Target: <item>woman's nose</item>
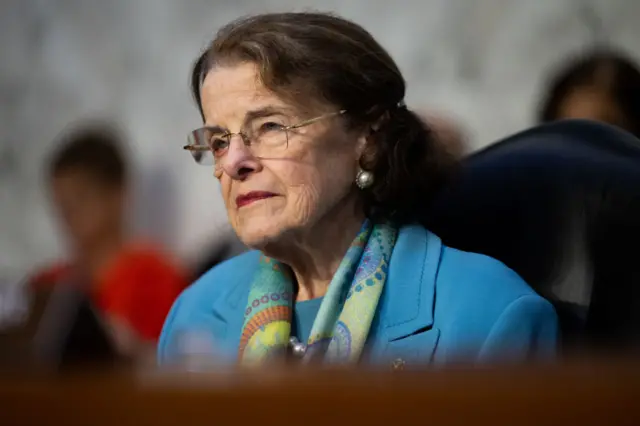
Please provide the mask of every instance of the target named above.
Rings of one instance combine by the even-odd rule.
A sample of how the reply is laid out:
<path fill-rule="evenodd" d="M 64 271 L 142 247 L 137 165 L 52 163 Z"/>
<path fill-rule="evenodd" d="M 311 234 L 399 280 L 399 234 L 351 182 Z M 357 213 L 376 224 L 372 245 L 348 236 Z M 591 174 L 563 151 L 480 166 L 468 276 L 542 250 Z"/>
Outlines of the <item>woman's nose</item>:
<path fill-rule="evenodd" d="M 234 179 L 242 180 L 252 173 L 260 170 L 261 166 L 257 158 L 253 156 L 250 149 L 239 135 L 234 135 L 230 142 L 228 150 L 222 161 L 222 167 L 224 172 Z"/>

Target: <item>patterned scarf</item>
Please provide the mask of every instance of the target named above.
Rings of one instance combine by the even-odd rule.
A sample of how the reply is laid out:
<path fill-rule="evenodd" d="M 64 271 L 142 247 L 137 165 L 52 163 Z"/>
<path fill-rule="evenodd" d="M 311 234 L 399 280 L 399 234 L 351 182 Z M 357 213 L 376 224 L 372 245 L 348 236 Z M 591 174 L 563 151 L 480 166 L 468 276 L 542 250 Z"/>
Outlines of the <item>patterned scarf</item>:
<path fill-rule="evenodd" d="M 312 327 L 303 362 L 319 359 L 331 363 L 357 362 L 363 350 L 387 275 L 388 265 L 397 235 L 396 229 L 388 225 L 372 225 L 367 219 L 348 250 L 331 282 Z M 249 293 L 239 350 L 239 358 L 242 363 L 259 363 L 269 357 L 283 352 L 287 347 L 290 335 L 294 301 L 294 284 L 290 268 L 274 260 L 263 256 Z"/>

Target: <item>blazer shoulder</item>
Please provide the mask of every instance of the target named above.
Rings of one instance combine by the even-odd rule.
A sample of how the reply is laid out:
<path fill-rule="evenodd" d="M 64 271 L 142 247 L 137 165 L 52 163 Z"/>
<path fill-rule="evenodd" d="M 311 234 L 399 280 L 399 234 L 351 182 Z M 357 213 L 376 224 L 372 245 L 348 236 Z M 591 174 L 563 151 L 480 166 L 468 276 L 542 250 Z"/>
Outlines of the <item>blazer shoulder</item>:
<path fill-rule="evenodd" d="M 498 260 L 482 254 L 467 252 L 443 246 L 443 250 L 436 285 L 436 292 L 442 312 L 465 312 L 466 316 L 475 321 L 475 327 L 487 326 L 491 327 L 509 308 L 513 308 L 513 303 L 523 298 L 532 303 L 544 307 L 544 311 L 555 312 L 550 303 L 536 292 L 513 270 Z"/>
<path fill-rule="evenodd" d="M 519 274 L 497 259 L 478 253 L 467 252 L 444 246 L 438 277 L 443 280 L 443 284 L 446 288 L 440 288 L 444 291 L 449 290 L 459 293 L 463 293 L 476 296 L 480 293 L 492 298 L 496 303 L 501 302 L 508 303 L 522 296 L 534 296 L 538 294 L 521 278 Z"/>

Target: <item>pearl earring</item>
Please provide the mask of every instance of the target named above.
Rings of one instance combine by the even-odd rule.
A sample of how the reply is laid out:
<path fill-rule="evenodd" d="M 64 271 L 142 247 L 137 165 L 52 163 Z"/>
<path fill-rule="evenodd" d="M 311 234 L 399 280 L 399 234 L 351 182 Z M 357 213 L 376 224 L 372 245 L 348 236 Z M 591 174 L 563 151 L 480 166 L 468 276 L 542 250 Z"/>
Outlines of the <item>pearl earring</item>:
<path fill-rule="evenodd" d="M 374 176 L 371 172 L 360 169 L 358 173 L 357 172 L 356 181 L 355 179 L 356 184 L 360 189 L 364 189 L 368 188 L 373 184 L 374 180 Z"/>

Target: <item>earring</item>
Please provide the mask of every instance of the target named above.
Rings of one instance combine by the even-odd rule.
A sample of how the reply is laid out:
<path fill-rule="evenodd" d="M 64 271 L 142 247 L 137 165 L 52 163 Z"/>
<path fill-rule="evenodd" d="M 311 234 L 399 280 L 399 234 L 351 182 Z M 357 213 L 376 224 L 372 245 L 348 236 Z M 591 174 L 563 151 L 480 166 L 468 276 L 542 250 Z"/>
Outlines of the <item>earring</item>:
<path fill-rule="evenodd" d="M 357 172 L 356 181 L 355 179 L 356 184 L 360 189 L 364 189 L 368 188 L 373 184 L 374 180 L 374 176 L 371 172 L 360 169 L 358 173 Z"/>

